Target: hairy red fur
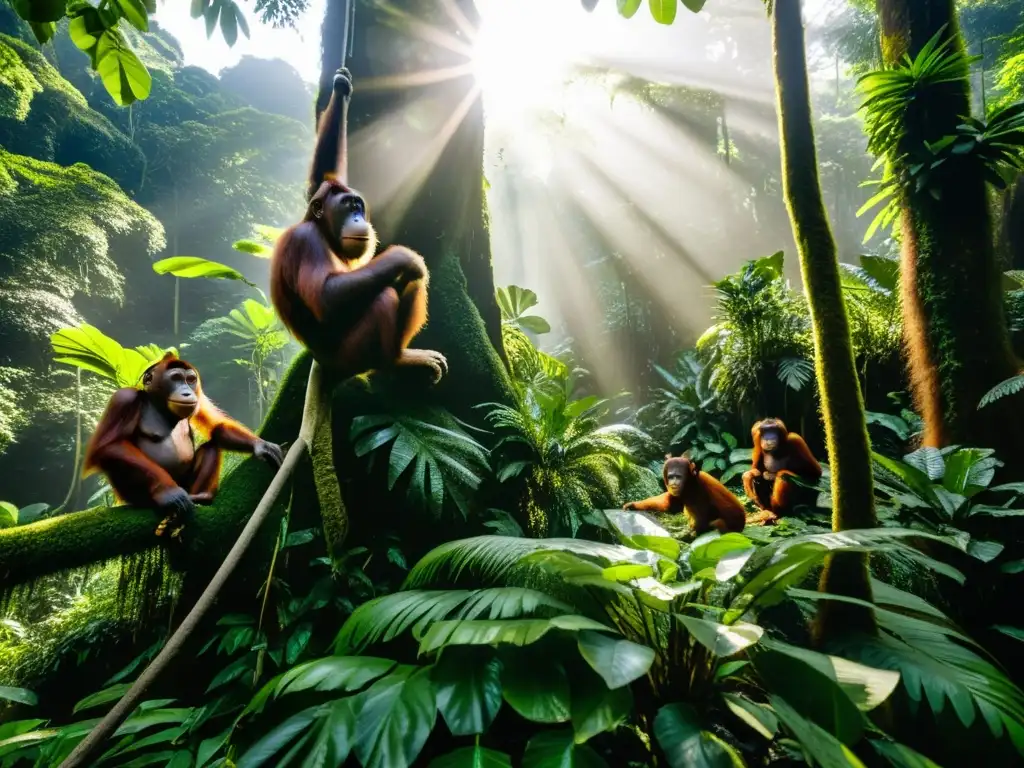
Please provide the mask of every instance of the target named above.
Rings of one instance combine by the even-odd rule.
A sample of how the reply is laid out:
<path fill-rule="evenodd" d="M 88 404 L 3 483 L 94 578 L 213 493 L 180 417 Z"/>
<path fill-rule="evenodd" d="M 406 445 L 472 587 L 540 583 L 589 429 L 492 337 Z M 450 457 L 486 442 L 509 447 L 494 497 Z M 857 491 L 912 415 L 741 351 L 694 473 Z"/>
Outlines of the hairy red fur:
<path fill-rule="evenodd" d="M 787 476 L 795 476 L 812 482 L 822 477 L 822 468 L 801 436 L 788 430 L 780 419 L 765 419 L 754 424 L 751 431 L 754 444 L 751 469 L 742 476 L 746 495 L 760 508 L 778 516 L 791 512 L 800 490 L 795 484 L 783 479 Z M 765 451 L 762 446 L 762 431 L 770 427 L 780 431 L 780 444 L 771 454 L 774 462 L 783 468 L 775 470 L 775 479 L 769 482 L 760 476 L 766 471 Z"/>
<path fill-rule="evenodd" d="M 303 220 L 286 230 L 276 243 L 271 265 L 271 301 L 283 323 L 325 369 L 342 378 L 393 365 L 426 366 L 434 371 L 435 381 L 447 367 L 445 359 L 435 351 L 407 349 L 426 322 L 428 274 L 419 255 L 401 246 L 392 246 L 375 256 L 376 235 L 370 222 L 368 208 L 360 195 L 337 179 L 347 166 L 346 112 L 351 83 L 348 70 L 340 70 L 335 80 L 335 90 L 320 121 L 308 187 L 310 202 Z M 340 240 L 323 208 L 338 191 L 360 202 L 368 234 L 365 248 L 358 253 L 347 247 L 359 239 Z"/>
<path fill-rule="evenodd" d="M 746 516 L 743 504 L 718 480 L 702 471 L 687 457 L 669 457 L 663 467 L 663 479 L 668 486 L 668 475 L 670 468 L 683 470 L 684 483 L 678 496 L 669 492 L 643 500 L 627 503 L 623 509 L 660 513 L 678 513 L 684 510 L 696 534 L 701 534 L 713 528 L 723 532 L 740 532 L 745 528 Z"/>

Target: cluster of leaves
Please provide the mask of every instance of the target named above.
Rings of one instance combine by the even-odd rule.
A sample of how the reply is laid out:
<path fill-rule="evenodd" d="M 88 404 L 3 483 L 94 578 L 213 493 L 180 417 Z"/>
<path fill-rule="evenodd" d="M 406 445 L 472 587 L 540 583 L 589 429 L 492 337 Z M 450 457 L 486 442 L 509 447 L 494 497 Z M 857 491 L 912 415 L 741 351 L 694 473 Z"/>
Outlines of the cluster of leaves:
<path fill-rule="evenodd" d="M 651 16 L 655 22 L 664 25 L 672 25 L 676 18 L 679 4 L 694 13 L 699 13 L 705 5 L 706 0 L 648 0 L 648 6 Z M 643 0 L 616 0 L 618 14 L 624 18 L 629 19 L 633 17 L 643 4 Z M 583 7 L 589 12 L 595 10 L 599 0 L 581 0 Z"/>
<path fill-rule="evenodd" d="M 381 542 L 373 553 L 365 547 L 350 548 L 332 561 L 318 556 L 310 562 L 313 578 L 304 592 L 296 595 L 274 565 L 295 557 L 317 537 L 314 529 L 291 531 L 283 519 L 273 565 L 262 588 L 262 606 L 259 615 L 223 614 L 199 651 L 193 665 L 215 669 L 199 706 L 187 706 L 172 699 L 145 700 L 120 728 L 111 747 L 96 759 L 95 765 L 161 765 L 210 768 L 228 765 L 234 750 L 228 741 L 252 695 L 254 686 L 270 675 L 292 668 L 306 657 L 324 652 L 337 624 L 352 613 L 356 605 L 392 590 L 408 567 L 392 536 Z M 104 683 L 104 688 L 84 698 L 73 709 L 78 718 L 62 727 L 48 727 L 43 719 L 17 720 L 0 726 L 0 766 L 58 765 L 97 721 L 93 713 L 116 702 L 164 642 L 161 638 Z M 37 698 L 28 690 L 0 687 L 0 698 L 34 706 Z M 379 552 L 381 564 L 372 575 L 364 567 Z"/>
<path fill-rule="evenodd" d="M 641 515 L 609 511 L 605 522 L 617 545 L 578 540 L 480 537 L 445 544 L 425 556 L 411 571 L 401 591 L 368 602 L 355 611 L 336 638 L 333 655 L 302 664 L 270 680 L 250 702 L 244 713 L 260 736 L 240 749 L 239 765 L 340 765 L 351 755 L 365 768 L 413 766 L 442 718 L 448 737 L 437 735 L 450 751 L 434 764 L 448 766 L 497 765 L 609 765 L 603 750 L 623 747 L 631 728 L 645 730 L 644 741 L 671 766 L 744 765 L 746 752 L 761 753 L 768 744 L 793 758 L 826 765 L 859 765 L 872 751 L 900 766 L 929 764 L 928 760 L 883 732 L 865 717 L 900 685 L 912 699 L 939 714 L 951 700 L 965 730 L 982 711 L 993 740 L 1008 733 L 1018 751 L 1024 751 L 1024 695 L 934 608 L 918 598 L 880 582 L 874 583 L 882 641 L 850 645 L 842 657 L 809 651 L 772 636 L 756 621 L 763 610 L 793 598 L 817 600 L 827 596 L 797 588 L 829 552 L 897 549 L 919 563 L 958 579 L 960 574 L 900 542 L 913 531 L 863 531 L 795 537 L 759 548 L 741 534 L 707 534 L 686 547 Z M 502 731 L 514 726 L 519 735 L 511 742 Z"/>
<path fill-rule="evenodd" d="M 935 182 L 936 177 L 955 163 L 971 162 L 978 165 L 988 182 L 1002 190 L 1024 166 L 1024 103 L 1012 103 L 993 108 L 986 121 L 965 114 L 953 133 L 919 146 L 906 146 L 906 114 L 927 92 L 939 87 L 957 84 L 966 88 L 972 65 L 982 57 L 968 55 L 942 27 L 912 59 L 907 53 L 895 66 L 865 73 L 858 79 L 858 89 L 865 99 L 862 104 L 869 149 L 885 167 L 881 180 L 864 182 L 881 188 L 858 210 L 858 216 L 882 204 L 866 231 L 865 242 L 881 229 L 886 230 L 894 224 L 900 211 L 902 193 L 938 196 L 941 186 Z"/>
<path fill-rule="evenodd" d="M 697 347 L 712 369 L 709 384 L 724 409 L 741 413 L 743 405 L 762 401 L 763 381 L 776 377 L 792 390 L 800 391 L 813 380 L 813 367 L 810 361 L 810 329 L 806 303 L 790 289 L 783 272 L 783 255 L 782 251 L 747 263 L 740 271 L 712 284 L 717 295 L 716 322 L 698 340 Z"/>
<path fill-rule="evenodd" d="M 149 97 L 152 81 L 150 73 L 132 48 L 120 26 L 122 20 L 141 32 L 149 32 L 149 15 L 156 12 L 156 0 L 115 0 L 94 5 L 84 0 L 13 0 L 12 6 L 17 14 L 29 24 L 39 44 L 48 43 L 57 32 L 57 23 L 67 17 L 69 35 L 75 45 L 89 56 L 92 69 L 99 75 L 108 93 L 118 105 L 125 106 Z M 219 22 L 225 41 L 231 46 L 236 42 L 239 28 L 247 38 L 250 30 L 235 0 L 193 0 L 192 18 L 205 17 L 208 38 Z"/>

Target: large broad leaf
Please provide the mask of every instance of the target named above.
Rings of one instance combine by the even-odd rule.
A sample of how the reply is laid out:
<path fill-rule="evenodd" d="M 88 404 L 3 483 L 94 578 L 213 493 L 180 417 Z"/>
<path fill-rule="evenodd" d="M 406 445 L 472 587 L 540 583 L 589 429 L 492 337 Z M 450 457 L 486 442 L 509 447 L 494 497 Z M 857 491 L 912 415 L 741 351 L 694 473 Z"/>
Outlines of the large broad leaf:
<path fill-rule="evenodd" d="M 122 36 L 112 31 L 105 31 L 99 36 L 93 56 L 96 63 L 96 70 L 103 82 L 105 89 L 119 106 L 127 106 L 138 100 L 144 100 L 149 96 L 152 84 L 151 75 Z"/>
<path fill-rule="evenodd" d="M 893 291 L 898 288 L 899 272 L 899 263 L 897 259 L 873 255 L 860 255 L 860 266 L 868 276 L 881 288 L 888 291 Z"/>
<path fill-rule="evenodd" d="M 609 690 L 600 677 L 592 673 L 573 673 L 571 685 L 571 721 L 577 743 L 583 743 L 603 732 L 612 730 L 629 718 L 633 710 L 633 694 L 628 686 Z"/>
<path fill-rule="evenodd" d="M 289 694 L 316 691 L 346 692 L 358 690 L 391 671 L 398 665 L 394 661 L 372 657 L 332 656 L 301 664 L 270 680 L 253 698 L 243 713 L 260 712 L 269 698 Z"/>
<path fill-rule="evenodd" d="M 433 671 L 433 680 L 438 708 L 452 734 L 456 736 L 465 736 L 485 733 L 493 721 L 502 703 L 502 687 L 500 679 L 501 664 L 491 649 L 475 647 L 449 647 L 441 656 Z"/>
<path fill-rule="evenodd" d="M 587 630 L 614 632 L 614 630 L 586 617 L 575 615 L 565 615 L 547 619 L 529 619 L 486 621 L 444 621 L 433 624 L 421 640 L 419 653 L 428 654 L 450 645 L 491 645 L 508 644 L 521 646 L 532 645 L 554 629 L 572 632 Z"/>
<path fill-rule="evenodd" d="M 118 700 L 124 695 L 131 686 L 131 682 L 112 686 L 92 694 L 82 699 L 75 704 L 73 708 L 73 713 L 76 714 L 82 711 Z"/>
<path fill-rule="evenodd" d="M 66 15 L 66 0 L 14 0 L 13 5 L 15 12 L 24 20 L 35 23 L 58 22 Z"/>
<path fill-rule="evenodd" d="M 537 651 L 531 648 L 513 651 L 503 655 L 503 668 L 501 674 L 503 697 L 508 704 L 527 720 L 542 723 L 560 723 L 570 720 L 570 692 L 568 676 L 562 664 L 549 653 Z"/>
<path fill-rule="evenodd" d="M 680 614 L 676 616 L 696 640 L 718 657 L 727 657 L 739 652 L 757 643 L 761 638 L 764 632 L 763 628 L 755 624 L 745 623 L 735 623 L 730 625 Z"/>
<path fill-rule="evenodd" d="M 655 650 L 622 638 L 613 637 L 604 632 L 584 631 L 579 634 L 577 641 L 580 653 L 587 662 L 602 678 L 609 689 L 620 688 L 643 676 L 650 669 L 655 657 Z"/>
<path fill-rule="evenodd" d="M 429 764 L 429 768 L 512 768 L 511 759 L 507 754 L 476 745 L 476 746 L 461 748 L 435 759 Z"/>
<path fill-rule="evenodd" d="M 733 552 L 753 549 L 754 545 L 750 539 L 738 533 L 719 534 L 715 532 L 702 535 L 694 540 L 690 546 L 688 558 L 690 567 L 695 573 L 709 567 L 714 567 L 723 556 Z"/>
<path fill-rule="evenodd" d="M 530 740 L 523 755 L 522 768 L 607 768 L 607 764 L 601 756 L 586 744 L 576 744 L 572 731 L 558 731 L 541 732 Z"/>
<path fill-rule="evenodd" d="M 0 529 L 13 527 L 18 525 L 19 521 L 19 510 L 15 505 L 9 502 L 0 502 Z"/>
<path fill-rule="evenodd" d="M 753 662 L 767 689 L 783 698 L 802 715 L 815 722 L 845 744 L 853 745 L 861 738 L 864 728 L 864 717 L 850 698 L 834 680 L 803 660 L 779 651 L 761 651 L 753 656 Z"/>
<path fill-rule="evenodd" d="M 344 764 L 352 749 L 356 738 L 357 708 L 358 703 L 356 697 L 348 697 L 325 704 L 320 710 L 317 718 L 302 744 L 301 751 L 305 758 L 304 766 L 340 766 Z"/>
<path fill-rule="evenodd" d="M 17 702 L 31 706 L 35 706 L 38 702 L 36 694 L 30 690 L 18 687 L 0 686 L 0 699 Z"/>
<path fill-rule="evenodd" d="M 76 327 L 64 328 L 54 333 L 50 338 L 55 361 L 93 372 L 102 377 L 112 380 L 118 387 L 134 387 L 139 385 L 143 372 L 163 356 L 163 351 L 155 347 L 127 349 L 91 325 L 83 324 Z M 140 349 L 146 350 L 147 354 L 143 354 Z"/>
<path fill-rule="evenodd" d="M 711 733 L 702 730 L 696 711 L 690 704 L 675 703 L 664 706 L 659 710 L 654 722 L 654 734 L 671 768 L 737 768 L 744 765 L 742 759 L 727 745 Z"/>
<path fill-rule="evenodd" d="M 358 607 L 343 625 L 335 641 L 334 648 L 336 653 L 357 653 L 371 645 L 390 641 L 408 631 L 418 639 L 433 623 L 448 619 L 474 619 L 485 617 L 489 620 L 520 618 L 526 616 L 571 613 L 572 607 L 537 590 L 516 587 L 497 587 L 473 590 L 407 590 L 376 598 Z"/>
<path fill-rule="evenodd" d="M 279 765 L 278 754 L 302 734 L 306 733 L 319 716 L 323 707 L 320 704 L 300 711 L 269 730 L 236 761 L 237 768 L 259 768 Z"/>
<path fill-rule="evenodd" d="M 777 715 L 821 768 L 866 768 L 851 750 L 831 733 L 814 722 L 804 717 L 781 697 L 771 695 L 770 702 Z"/>
<path fill-rule="evenodd" d="M 722 697 L 730 711 L 754 730 L 768 740 L 773 740 L 778 729 L 778 719 L 770 709 L 741 695 L 732 693 L 723 693 Z"/>
<path fill-rule="evenodd" d="M 677 0 L 648 0 L 650 10 L 652 16 L 657 23 L 667 25 L 671 25 L 674 21 L 677 14 Z"/>
<path fill-rule="evenodd" d="M 786 654 L 807 664 L 837 683 L 856 706 L 863 711 L 869 711 L 878 706 L 890 696 L 899 683 L 900 675 L 892 670 L 871 667 L 840 657 L 821 653 L 773 639 L 765 639 L 763 647 Z M 792 590 L 793 593 L 803 593 L 803 590 Z"/>
<path fill-rule="evenodd" d="M 153 264 L 153 271 L 159 274 L 169 274 L 181 278 L 228 279 L 244 282 L 249 285 L 254 285 L 238 271 L 224 264 L 199 257 L 185 256 L 176 256 L 159 260 Z"/>
<path fill-rule="evenodd" d="M 354 751 L 363 768 L 406 768 L 413 765 L 434 726 L 437 711 L 431 679 L 432 668 L 403 665 L 387 676 L 378 681 L 360 696 L 362 705 L 358 715 L 356 728 L 357 738 Z"/>

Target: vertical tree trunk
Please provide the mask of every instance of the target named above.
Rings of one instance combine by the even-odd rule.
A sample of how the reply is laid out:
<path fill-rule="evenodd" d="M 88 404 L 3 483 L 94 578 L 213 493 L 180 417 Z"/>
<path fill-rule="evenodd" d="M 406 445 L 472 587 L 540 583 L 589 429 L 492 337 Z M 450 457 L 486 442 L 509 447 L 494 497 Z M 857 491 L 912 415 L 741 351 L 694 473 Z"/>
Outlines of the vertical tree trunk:
<path fill-rule="evenodd" d="M 1007 398 L 979 411 L 978 402 L 991 387 L 1019 372 L 1005 321 L 1000 270 L 995 251 L 987 189 L 980 165 L 966 157 L 935 176 L 936 194 L 904 192 L 902 216 L 901 288 L 910 378 L 916 404 L 925 422 L 924 443 L 930 445 L 968 444 L 995 448 L 1004 460 L 1024 455 L 1024 415 L 1019 398 Z M 877 0 L 884 63 L 891 66 L 908 53 L 912 58 L 941 28 L 957 49 L 963 46 L 952 0 Z M 925 150 L 924 144 L 954 133 L 963 116 L 970 113 L 969 82 L 964 80 L 932 86 L 907 105 L 901 143 L 894 154 L 906 158 L 895 162 L 917 163 Z"/>
<path fill-rule="evenodd" d="M 834 531 L 876 526 L 869 441 L 840 279 L 836 247 L 828 221 L 820 186 L 811 111 L 800 0 L 776 0 L 772 19 L 773 55 L 781 145 L 783 190 L 800 259 L 801 271 L 813 327 L 816 375 L 821 399 L 830 464 Z M 820 588 L 824 591 L 872 600 L 865 555 L 833 555 L 822 574 Z M 852 631 L 874 631 L 874 616 L 869 610 L 833 601 L 824 601 L 814 628 L 819 642 Z"/>

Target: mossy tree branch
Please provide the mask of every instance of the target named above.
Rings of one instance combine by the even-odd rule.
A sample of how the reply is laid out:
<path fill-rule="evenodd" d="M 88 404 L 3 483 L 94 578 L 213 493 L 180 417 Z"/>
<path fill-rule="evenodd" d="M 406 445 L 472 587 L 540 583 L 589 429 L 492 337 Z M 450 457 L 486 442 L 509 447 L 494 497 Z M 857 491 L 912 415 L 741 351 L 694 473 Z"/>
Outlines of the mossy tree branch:
<path fill-rule="evenodd" d="M 801 271 L 812 322 L 815 352 L 815 365 L 830 463 L 834 531 L 876 526 L 869 440 L 840 278 L 836 246 L 828 220 L 819 181 L 809 90 L 800 0 L 775 0 L 772 20 L 773 54 L 782 160 L 783 190 L 800 259 Z M 833 556 L 822 573 L 820 590 L 872 600 L 866 555 Z M 819 643 L 851 631 L 875 631 L 872 611 L 836 601 L 823 601 L 815 627 Z"/>

